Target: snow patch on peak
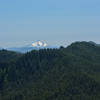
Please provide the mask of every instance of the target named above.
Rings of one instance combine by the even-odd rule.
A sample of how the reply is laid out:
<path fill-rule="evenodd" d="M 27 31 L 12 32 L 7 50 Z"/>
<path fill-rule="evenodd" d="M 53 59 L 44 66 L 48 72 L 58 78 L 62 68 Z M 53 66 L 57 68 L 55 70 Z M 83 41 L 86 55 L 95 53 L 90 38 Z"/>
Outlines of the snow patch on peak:
<path fill-rule="evenodd" d="M 37 42 L 32 43 L 32 47 L 46 47 L 47 45 L 47 43 L 39 41 Z"/>

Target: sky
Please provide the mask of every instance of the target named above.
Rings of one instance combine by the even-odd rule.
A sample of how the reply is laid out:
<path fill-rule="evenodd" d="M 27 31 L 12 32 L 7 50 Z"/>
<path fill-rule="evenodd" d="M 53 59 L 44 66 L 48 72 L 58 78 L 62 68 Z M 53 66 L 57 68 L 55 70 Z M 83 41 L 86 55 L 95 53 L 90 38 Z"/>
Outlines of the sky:
<path fill-rule="evenodd" d="M 50 45 L 67 45 L 75 41 L 93 41 L 97 43 L 100 43 L 100 0 L 0 0 L 0 47 L 10 47 L 23 46 L 39 40 L 47 42 Z"/>

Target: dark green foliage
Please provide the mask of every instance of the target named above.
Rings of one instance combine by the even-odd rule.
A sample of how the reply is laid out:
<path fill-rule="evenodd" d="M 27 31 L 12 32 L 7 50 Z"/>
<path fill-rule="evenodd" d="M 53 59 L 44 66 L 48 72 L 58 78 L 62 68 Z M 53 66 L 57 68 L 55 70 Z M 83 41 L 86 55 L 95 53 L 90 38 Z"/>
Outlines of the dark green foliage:
<path fill-rule="evenodd" d="M 8 52 L 7 50 L 0 50 L 0 62 L 7 62 L 14 61 L 19 57 L 23 54 L 13 52 L 11 51 Z"/>
<path fill-rule="evenodd" d="M 72 44 L 66 48 L 62 47 L 59 49 L 52 49 L 34 50 L 25 54 L 19 54 L 17 53 L 4 50 L 0 51 L 0 100 L 100 100 L 100 47 L 93 44 L 94 43 L 82 42 L 77 42 Z"/>

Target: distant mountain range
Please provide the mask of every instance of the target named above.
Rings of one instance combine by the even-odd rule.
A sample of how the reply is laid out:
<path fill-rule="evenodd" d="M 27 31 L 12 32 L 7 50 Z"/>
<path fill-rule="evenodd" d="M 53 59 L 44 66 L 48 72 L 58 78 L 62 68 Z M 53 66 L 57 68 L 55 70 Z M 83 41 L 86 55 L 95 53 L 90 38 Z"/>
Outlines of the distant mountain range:
<path fill-rule="evenodd" d="M 37 42 L 33 42 L 33 43 L 22 47 L 18 47 L 6 48 L 7 50 L 12 51 L 23 53 L 29 52 L 33 50 L 45 49 L 50 48 L 60 48 L 56 46 L 51 46 L 46 43 L 47 42 L 38 41 Z M 100 44 L 96 44 L 95 42 L 91 41 L 88 42 L 96 46 L 100 46 Z M 0 47 L 0 50 L 4 49 Z"/>
<path fill-rule="evenodd" d="M 59 48 L 56 46 L 51 46 L 49 45 L 45 42 L 44 42 L 39 41 L 35 42 L 30 45 L 25 46 L 23 47 L 19 47 L 7 48 L 7 50 L 18 52 L 24 53 L 34 50 L 44 49 L 51 48 Z"/>

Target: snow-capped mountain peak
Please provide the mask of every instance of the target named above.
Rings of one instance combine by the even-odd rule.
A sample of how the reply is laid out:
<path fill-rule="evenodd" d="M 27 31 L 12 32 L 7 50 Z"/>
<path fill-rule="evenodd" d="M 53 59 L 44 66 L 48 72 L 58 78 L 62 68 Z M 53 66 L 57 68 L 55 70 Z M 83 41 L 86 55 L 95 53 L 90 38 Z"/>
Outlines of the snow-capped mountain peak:
<path fill-rule="evenodd" d="M 47 43 L 39 41 L 37 42 L 32 43 L 32 47 L 46 47 L 47 45 Z"/>
<path fill-rule="evenodd" d="M 11 48 L 7 48 L 7 50 L 11 50 L 12 51 L 24 53 L 29 52 L 33 50 L 45 49 L 50 48 L 59 48 L 55 46 L 51 46 L 49 45 L 45 42 L 37 41 L 38 42 L 34 42 L 22 47 L 17 47 Z"/>

